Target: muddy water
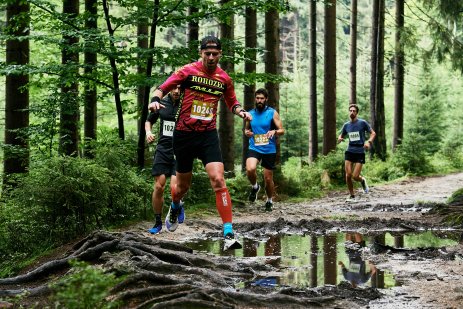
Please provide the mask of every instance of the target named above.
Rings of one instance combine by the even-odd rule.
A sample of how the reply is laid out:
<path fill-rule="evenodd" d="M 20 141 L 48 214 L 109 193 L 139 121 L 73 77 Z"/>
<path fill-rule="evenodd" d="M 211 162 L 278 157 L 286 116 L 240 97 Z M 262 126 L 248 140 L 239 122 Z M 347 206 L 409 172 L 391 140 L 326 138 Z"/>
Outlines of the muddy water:
<path fill-rule="evenodd" d="M 327 285 L 337 285 L 343 281 L 348 281 L 354 286 L 364 286 L 380 288 L 388 288 L 399 285 L 394 279 L 390 272 L 377 268 L 373 263 L 372 255 L 379 253 L 395 252 L 404 253 L 405 259 L 407 254 L 415 249 L 437 248 L 445 246 L 454 246 L 458 242 L 448 233 L 442 232 L 437 234 L 430 232 L 425 232 L 410 234 L 399 234 L 391 232 L 386 232 L 373 236 L 362 235 L 358 233 L 339 233 L 327 235 L 276 235 L 267 239 L 257 240 L 241 238 L 244 248 L 225 252 L 222 251 L 223 244 L 221 239 L 204 239 L 186 243 L 194 250 L 224 256 L 234 256 L 244 261 L 261 263 L 267 266 L 264 271 L 257 271 L 254 278 L 238 282 L 236 288 L 261 287 L 265 288 L 290 287 L 315 287 Z M 412 259 L 412 254 L 407 256 Z"/>

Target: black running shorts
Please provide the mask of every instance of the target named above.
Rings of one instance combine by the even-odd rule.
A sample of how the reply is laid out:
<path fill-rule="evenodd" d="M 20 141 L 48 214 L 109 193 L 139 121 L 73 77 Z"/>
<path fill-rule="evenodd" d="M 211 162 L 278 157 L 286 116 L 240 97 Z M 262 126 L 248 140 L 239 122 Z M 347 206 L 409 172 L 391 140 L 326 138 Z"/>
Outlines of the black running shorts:
<path fill-rule="evenodd" d="M 168 177 L 172 175 L 176 175 L 176 173 L 175 166 L 176 166 L 172 151 L 165 151 L 162 149 L 157 148 L 155 153 L 153 165 L 152 170 L 152 176 L 166 175 L 166 177 Z"/>
<path fill-rule="evenodd" d="M 248 150 L 248 154 L 247 157 L 250 158 L 250 157 L 258 159 L 258 161 L 261 161 L 261 166 L 269 170 L 274 170 L 275 168 L 276 157 L 276 153 L 267 154 L 263 154 L 255 151 L 253 150 Z"/>
<path fill-rule="evenodd" d="M 177 166 L 176 168 L 177 172 L 184 173 L 191 172 L 193 168 L 193 162 L 196 157 L 201 160 L 204 166 L 209 163 L 214 162 L 223 162 L 217 130 L 198 132 L 189 132 L 174 130 L 173 142 L 174 152 L 176 159 Z"/>
<path fill-rule="evenodd" d="M 345 153 L 345 160 L 348 161 L 355 163 L 358 163 L 365 164 L 365 153 L 355 153 L 347 151 Z"/>

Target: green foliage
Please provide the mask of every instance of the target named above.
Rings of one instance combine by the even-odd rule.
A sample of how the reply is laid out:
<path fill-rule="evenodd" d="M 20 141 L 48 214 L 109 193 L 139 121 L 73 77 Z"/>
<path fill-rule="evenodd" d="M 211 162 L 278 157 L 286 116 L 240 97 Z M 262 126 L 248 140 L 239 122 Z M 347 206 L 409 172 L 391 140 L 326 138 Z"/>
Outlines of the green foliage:
<path fill-rule="evenodd" d="M 151 187 L 129 164 L 135 152 L 116 139 L 102 137 L 101 142 L 95 149 L 95 160 L 69 157 L 36 158 L 32 163 L 28 174 L 18 180 L 18 187 L 3 193 L 4 205 L 0 209 L 0 248 L 1 260 L 6 261 L 19 255 L 30 255 L 44 248 L 60 245 L 93 230 L 120 224 L 126 221 L 144 217 L 150 201 Z"/>
<path fill-rule="evenodd" d="M 445 141 L 440 151 L 442 155 L 451 166 L 456 169 L 463 169 L 463 142 L 460 137 L 458 132 L 453 132 L 449 137 L 448 141 Z"/>
<path fill-rule="evenodd" d="M 282 175 L 277 175 L 278 190 L 283 198 L 294 197 L 312 197 L 319 196 L 321 187 L 321 179 L 322 171 L 318 165 L 312 163 L 308 163 L 298 158 L 294 157 L 289 159 L 282 167 Z"/>
<path fill-rule="evenodd" d="M 116 278 L 114 274 L 106 273 L 102 270 L 91 266 L 83 262 L 74 261 L 70 263 L 73 267 L 73 272 L 63 277 L 56 283 L 50 287 L 55 291 L 51 298 L 56 308 L 80 309 L 107 308 L 118 308 L 121 304 L 107 298 L 112 287 L 123 280 L 120 278 Z"/>
<path fill-rule="evenodd" d="M 452 195 L 448 200 L 448 204 L 463 204 L 463 188 L 461 188 L 453 193 Z"/>
<path fill-rule="evenodd" d="M 433 172 L 433 168 L 430 164 L 430 160 L 427 152 L 424 146 L 425 144 L 425 137 L 416 133 L 412 133 L 408 135 L 407 140 L 402 143 L 397 149 L 392 158 L 392 164 L 402 170 L 407 174 L 416 175 L 422 175 L 427 174 Z"/>
<path fill-rule="evenodd" d="M 362 171 L 368 175 L 369 181 L 373 183 L 377 182 L 390 181 L 406 176 L 406 171 L 399 166 L 394 163 L 391 160 L 387 161 L 383 161 L 377 158 L 372 161 L 367 163 L 364 167 Z"/>
<path fill-rule="evenodd" d="M 427 155 L 432 155 L 438 151 L 439 151 L 443 137 L 442 133 L 444 130 L 444 123 L 443 119 L 444 115 L 443 102 L 441 102 L 442 96 L 439 87 L 434 78 L 427 65 L 423 65 L 422 80 L 420 88 L 418 90 L 418 98 L 411 104 L 412 108 L 408 123 L 409 125 L 407 130 L 411 138 L 416 138 L 414 137 L 420 135 L 420 151 L 423 151 Z"/>

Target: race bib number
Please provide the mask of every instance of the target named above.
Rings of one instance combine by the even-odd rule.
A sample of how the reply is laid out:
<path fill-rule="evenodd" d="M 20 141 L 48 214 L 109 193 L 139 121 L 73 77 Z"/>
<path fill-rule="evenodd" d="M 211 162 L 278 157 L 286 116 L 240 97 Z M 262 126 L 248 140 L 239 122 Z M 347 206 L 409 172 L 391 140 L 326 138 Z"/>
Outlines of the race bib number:
<path fill-rule="evenodd" d="M 350 132 L 348 133 L 349 137 L 349 140 L 352 142 L 356 141 L 360 141 L 360 132 L 356 131 L 358 132 Z"/>
<path fill-rule="evenodd" d="M 191 118 L 211 121 L 213 118 L 213 103 L 204 102 L 196 100 L 193 100 L 193 102 L 191 110 Z"/>
<path fill-rule="evenodd" d="M 255 134 L 254 137 L 254 142 L 255 146 L 260 146 L 267 145 L 269 144 L 269 140 L 265 134 Z"/>
<path fill-rule="evenodd" d="M 349 271 L 353 272 L 358 273 L 360 272 L 361 264 L 353 263 L 352 262 L 349 266 Z"/>
<path fill-rule="evenodd" d="M 175 122 L 173 121 L 164 121 L 163 124 L 163 136 L 167 136 L 172 137 L 173 135 L 174 130 L 175 126 Z"/>

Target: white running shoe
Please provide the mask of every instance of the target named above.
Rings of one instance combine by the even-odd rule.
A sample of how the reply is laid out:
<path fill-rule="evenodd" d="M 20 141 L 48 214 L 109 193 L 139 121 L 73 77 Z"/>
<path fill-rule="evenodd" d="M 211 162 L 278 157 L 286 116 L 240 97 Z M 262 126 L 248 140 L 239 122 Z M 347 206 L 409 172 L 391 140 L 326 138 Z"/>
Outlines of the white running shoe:
<path fill-rule="evenodd" d="M 236 239 L 234 234 L 232 233 L 228 233 L 228 234 L 224 236 L 224 246 L 223 251 L 238 249 L 240 249 L 242 248 L 242 244 L 240 243 L 238 239 Z"/>
<path fill-rule="evenodd" d="M 172 204 L 170 208 L 169 206 L 169 210 L 166 217 L 165 222 L 166 227 L 169 232 L 174 232 L 177 228 L 179 223 L 178 220 L 178 216 L 180 212 L 181 208 L 173 209 L 172 208 Z"/>
<path fill-rule="evenodd" d="M 364 193 L 369 193 L 369 188 L 365 177 L 362 177 L 362 179 L 361 183 Z"/>
<path fill-rule="evenodd" d="M 345 201 L 347 203 L 357 202 L 356 201 L 356 199 L 354 195 L 350 195 Z"/>

